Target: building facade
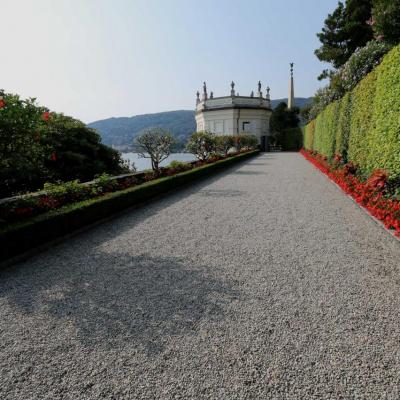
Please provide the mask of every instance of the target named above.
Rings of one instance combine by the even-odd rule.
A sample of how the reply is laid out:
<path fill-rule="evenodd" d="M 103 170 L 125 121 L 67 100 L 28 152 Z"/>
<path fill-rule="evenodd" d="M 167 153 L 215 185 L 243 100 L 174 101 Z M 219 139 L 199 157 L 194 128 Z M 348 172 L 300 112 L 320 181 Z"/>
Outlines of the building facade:
<path fill-rule="evenodd" d="M 201 100 L 199 91 L 197 93 L 195 117 L 196 119 L 197 131 L 209 131 L 216 134 L 224 135 L 253 134 L 259 139 L 260 147 L 265 152 L 268 148 L 268 143 L 270 135 L 269 122 L 272 111 L 270 101 L 269 88 L 267 88 L 266 96 L 264 98 L 261 88 L 261 84 L 259 81 L 257 96 L 253 92 L 248 96 L 240 96 L 236 93 L 234 88 L 235 84 L 232 81 L 230 96 L 214 97 L 212 91 L 209 96 L 205 82 L 203 86 L 203 94 Z"/>

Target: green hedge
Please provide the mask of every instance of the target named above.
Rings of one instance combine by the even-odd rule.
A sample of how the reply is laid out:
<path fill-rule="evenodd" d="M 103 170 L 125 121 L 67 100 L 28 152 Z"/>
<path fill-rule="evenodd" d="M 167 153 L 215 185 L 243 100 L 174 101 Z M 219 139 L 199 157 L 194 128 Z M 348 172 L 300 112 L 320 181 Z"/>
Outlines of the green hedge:
<path fill-rule="evenodd" d="M 346 161 L 347 159 L 348 147 L 350 132 L 351 106 L 351 97 L 350 93 L 346 93 L 341 102 L 336 103 L 339 105 L 337 118 L 338 118 L 336 131 L 335 138 L 335 154 L 339 154 L 343 156 Z"/>
<path fill-rule="evenodd" d="M 307 125 L 304 131 L 303 145 L 306 149 L 315 150 L 324 155 L 331 157 L 336 153 L 358 165 L 361 173 L 368 175 L 374 170 L 380 168 L 386 169 L 392 178 L 400 178 L 400 45 L 398 45 L 384 57 L 382 63 L 378 66 L 362 80 L 358 84 L 352 91 L 346 94 L 343 98 L 328 105 L 318 117 Z"/>
<path fill-rule="evenodd" d="M 304 147 L 308 150 L 313 150 L 314 137 L 315 127 L 315 120 L 312 120 L 311 122 L 304 127 L 303 128 L 304 135 L 303 138 L 303 143 Z"/>
<path fill-rule="evenodd" d="M 8 259 L 73 232 L 85 226 L 110 216 L 132 206 L 138 205 L 150 199 L 193 181 L 207 176 L 234 164 L 259 154 L 259 151 L 252 151 L 218 161 L 214 163 L 180 173 L 176 175 L 162 178 L 120 191 L 111 193 L 99 198 L 84 201 L 69 205 L 32 218 L 26 221 L 4 227 L 0 231 L 0 262 Z"/>
<path fill-rule="evenodd" d="M 282 150 L 287 151 L 296 151 L 301 149 L 303 141 L 303 133 L 301 128 L 297 127 L 291 128 L 286 129 L 279 135 L 278 140 L 278 145 L 282 146 Z"/>

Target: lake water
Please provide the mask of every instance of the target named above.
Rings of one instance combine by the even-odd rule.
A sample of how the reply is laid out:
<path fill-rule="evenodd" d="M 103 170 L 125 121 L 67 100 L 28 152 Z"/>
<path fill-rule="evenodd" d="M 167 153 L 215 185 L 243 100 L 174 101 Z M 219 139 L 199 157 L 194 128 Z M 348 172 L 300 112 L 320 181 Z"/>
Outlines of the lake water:
<path fill-rule="evenodd" d="M 122 158 L 129 161 L 134 162 L 137 171 L 141 171 L 147 169 L 151 169 L 151 160 L 148 158 L 140 158 L 137 153 L 122 153 Z M 166 166 L 172 161 L 180 161 L 184 162 L 193 161 L 196 159 L 194 155 L 190 153 L 172 153 L 168 158 L 161 163 L 161 166 Z"/>

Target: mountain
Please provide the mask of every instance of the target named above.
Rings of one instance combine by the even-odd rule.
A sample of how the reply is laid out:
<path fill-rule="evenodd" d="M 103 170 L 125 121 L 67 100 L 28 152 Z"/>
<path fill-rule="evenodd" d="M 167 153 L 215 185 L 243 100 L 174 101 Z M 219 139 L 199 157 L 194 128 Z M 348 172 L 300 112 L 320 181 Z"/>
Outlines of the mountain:
<path fill-rule="evenodd" d="M 295 97 L 295 106 L 301 109 L 302 108 L 307 105 L 311 103 L 313 99 L 313 97 L 305 98 L 299 97 Z M 271 105 L 273 109 L 280 103 L 283 102 L 287 104 L 288 100 L 287 98 L 283 98 L 281 99 L 277 99 L 271 100 Z"/>
<path fill-rule="evenodd" d="M 101 136 L 104 144 L 111 145 L 118 148 L 122 148 L 131 145 L 135 136 L 145 129 L 148 128 L 159 126 L 171 132 L 175 137 L 178 142 L 185 142 L 187 138 L 196 128 L 193 110 L 179 110 L 177 111 L 163 112 L 159 113 L 139 115 L 131 117 L 127 117 L 111 118 L 90 123 L 88 126 L 97 130 Z"/>
<path fill-rule="evenodd" d="M 110 118 L 93 122 L 87 125 L 97 130 L 101 136 L 104 144 L 112 146 L 123 151 L 129 150 L 132 145 L 134 137 L 142 131 L 147 128 L 159 126 L 171 132 L 175 137 L 177 142 L 183 145 L 191 134 L 196 130 L 196 126 L 194 116 L 194 111 L 190 110 L 179 110 L 174 111 L 140 115 L 129 117 Z M 295 105 L 301 108 L 312 100 L 312 98 L 295 98 Z M 281 102 L 287 102 L 287 99 L 270 100 L 273 109 Z"/>

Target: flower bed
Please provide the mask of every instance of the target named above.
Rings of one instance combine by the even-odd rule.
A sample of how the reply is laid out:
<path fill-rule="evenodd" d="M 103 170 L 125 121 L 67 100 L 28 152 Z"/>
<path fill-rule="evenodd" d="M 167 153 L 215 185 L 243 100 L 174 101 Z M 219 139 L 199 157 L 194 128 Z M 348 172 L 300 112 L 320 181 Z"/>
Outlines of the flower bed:
<path fill-rule="evenodd" d="M 58 208 L 54 208 L 40 214 L 31 216 L 12 223 L 3 224 L 0 228 L 0 262 L 6 260 L 63 237 L 98 221 L 109 217 L 130 207 L 135 207 L 169 191 L 203 178 L 259 154 L 258 150 L 244 152 L 217 160 L 213 159 L 201 164 L 195 163 L 183 172 L 177 172 L 177 164 L 175 164 L 175 172 L 170 170 L 164 171 L 162 177 L 147 176 L 148 180 L 146 182 L 146 173 L 142 174 L 144 179 L 143 183 L 136 183 L 126 189 L 106 192 L 89 199 L 71 202 Z"/>
<path fill-rule="evenodd" d="M 327 157 L 319 154 L 317 152 L 303 149 L 300 153 L 317 168 L 322 172 L 330 177 L 343 191 L 349 195 L 359 204 L 367 210 L 373 216 L 384 223 L 386 228 L 393 231 L 396 236 L 400 238 L 400 202 L 393 189 L 388 181 L 388 175 L 386 171 L 382 169 L 375 170 L 368 179 L 363 180 L 360 176 L 357 176 L 357 167 L 352 162 L 344 164 L 340 156 L 336 155 L 330 164 Z M 399 188 L 396 192 L 399 193 Z"/>
<path fill-rule="evenodd" d="M 214 163 L 225 158 L 233 157 L 246 151 L 242 152 L 232 153 L 226 156 L 216 155 L 204 161 L 199 161 L 190 163 L 173 161 L 168 167 L 162 168 L 159 173 L 149 171 L 118 177 L 112 177 L 107 175 L 103 175 L 91 182 L 87 183 L 81 183 L 76 180 L 58 184 L 46 184 L 43 191 L 13 198 L 0 202 L 0 228 L 8 224 L 25 220 L 52 210 L 60 208 L 66 205 L 103 196 L 109 193 L 115 192 L 139 185 L 163 177 L 170 176 L 208 164 Z"/>

